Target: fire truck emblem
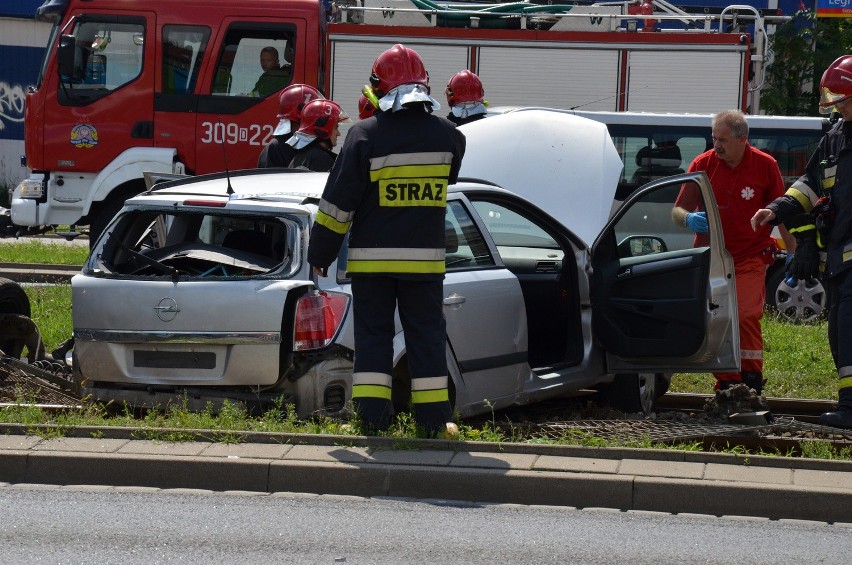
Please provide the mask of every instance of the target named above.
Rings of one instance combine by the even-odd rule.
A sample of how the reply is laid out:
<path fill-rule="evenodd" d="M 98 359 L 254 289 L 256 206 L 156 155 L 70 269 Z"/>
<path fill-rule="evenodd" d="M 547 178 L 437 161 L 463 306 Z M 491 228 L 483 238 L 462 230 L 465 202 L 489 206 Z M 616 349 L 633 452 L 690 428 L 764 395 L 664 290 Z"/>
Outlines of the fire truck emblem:
<path fill-rule="evenodd" d="M 78 148 L 91 148 L 98 144 L 98 134 L 96 128 L 89 124 L 77 124 L 72 129 L 70 135 L 70 143 Z"/>

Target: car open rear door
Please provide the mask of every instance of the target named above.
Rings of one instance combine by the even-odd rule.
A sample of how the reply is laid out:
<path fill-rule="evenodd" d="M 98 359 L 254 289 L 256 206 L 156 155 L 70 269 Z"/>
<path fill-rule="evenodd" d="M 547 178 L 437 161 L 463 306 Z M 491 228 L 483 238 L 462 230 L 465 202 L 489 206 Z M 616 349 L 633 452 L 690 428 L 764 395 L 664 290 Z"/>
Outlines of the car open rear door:
<path fill-rule="evenodd" d="M 605 227 L 592 247 L 593 281 L 592 287 L 593 329 L 597 342 L 605 351 L 608 371 L 613 373 L 634 372 L 710 372 L 739 369 L 739 338 L 733 261 L 725 249 L 715 201 L 709 181 L 703 172 L 670 177 L 645 185 L 625 201 Z M 697 191 L 708 213 L 709 237 L 698 240 L 690 230 L 671 221 L 671 211 L 680 190 Z"/>

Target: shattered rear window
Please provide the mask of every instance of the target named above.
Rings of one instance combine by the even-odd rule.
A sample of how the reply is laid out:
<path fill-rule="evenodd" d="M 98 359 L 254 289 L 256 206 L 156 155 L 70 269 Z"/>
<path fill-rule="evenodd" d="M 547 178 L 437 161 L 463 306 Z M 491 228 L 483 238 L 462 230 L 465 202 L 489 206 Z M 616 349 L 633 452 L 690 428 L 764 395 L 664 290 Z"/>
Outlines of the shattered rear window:
<path fill-rule="evenodd" d="M 269 275 L 286 276 L 298 269 L 298 257 L 294 254 L 299 238 L 299 224 L 294 220 L 272 215 L 234 213 L 229 211 L 165 210 L 129 210 L 117 218 L 108 230 L 108 236 L 103 246 L 89 262 L 90 274 L 148 277 L 196 278 L 249 277 Z"/>

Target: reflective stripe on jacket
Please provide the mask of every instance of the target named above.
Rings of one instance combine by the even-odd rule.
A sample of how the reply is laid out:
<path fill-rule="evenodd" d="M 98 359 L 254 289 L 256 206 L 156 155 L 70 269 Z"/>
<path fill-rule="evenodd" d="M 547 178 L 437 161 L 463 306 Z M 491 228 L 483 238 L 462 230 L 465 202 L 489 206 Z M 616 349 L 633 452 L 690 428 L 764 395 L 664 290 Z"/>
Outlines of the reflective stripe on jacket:
<path fill-rule="evenodd" d="M 372 119 L 359 122 L 349 130 L 341 152 L 329 176 L 310 237 L 308 260 L 311 265 L 325 268 L 334 260 L 345 235 L 349 231 L 348 272 L 366 274 L 399 274 L 428 277 L 443 276 L 445 245 L 445 211 L 448 185 L 456 181 L 465 147 L 465 137 L 447 120 L 418 109 L 405 109 L 395 112 L 385 112 Z"/>

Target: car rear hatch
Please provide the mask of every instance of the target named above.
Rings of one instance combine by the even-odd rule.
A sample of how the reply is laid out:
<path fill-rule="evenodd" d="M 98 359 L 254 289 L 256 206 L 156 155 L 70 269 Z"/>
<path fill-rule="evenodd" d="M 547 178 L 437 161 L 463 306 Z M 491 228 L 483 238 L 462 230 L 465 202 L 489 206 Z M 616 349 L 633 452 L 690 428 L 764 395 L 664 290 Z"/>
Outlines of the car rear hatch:
<path fill-rule="evenodd" d="M 270 386 L 278 380 L 292 350 L 292 303 L 313 287 L 302 255 L 310 220 L 310 208 L 300 204 L 260 199 L 237 199 L 194 195 L 176 201 L 165 195 L 152 194 L 133 199 L 113 221 L 79 275 L 72 280 L 76 362 L 82 376 L 90 381 L 160 385 Z"/>

